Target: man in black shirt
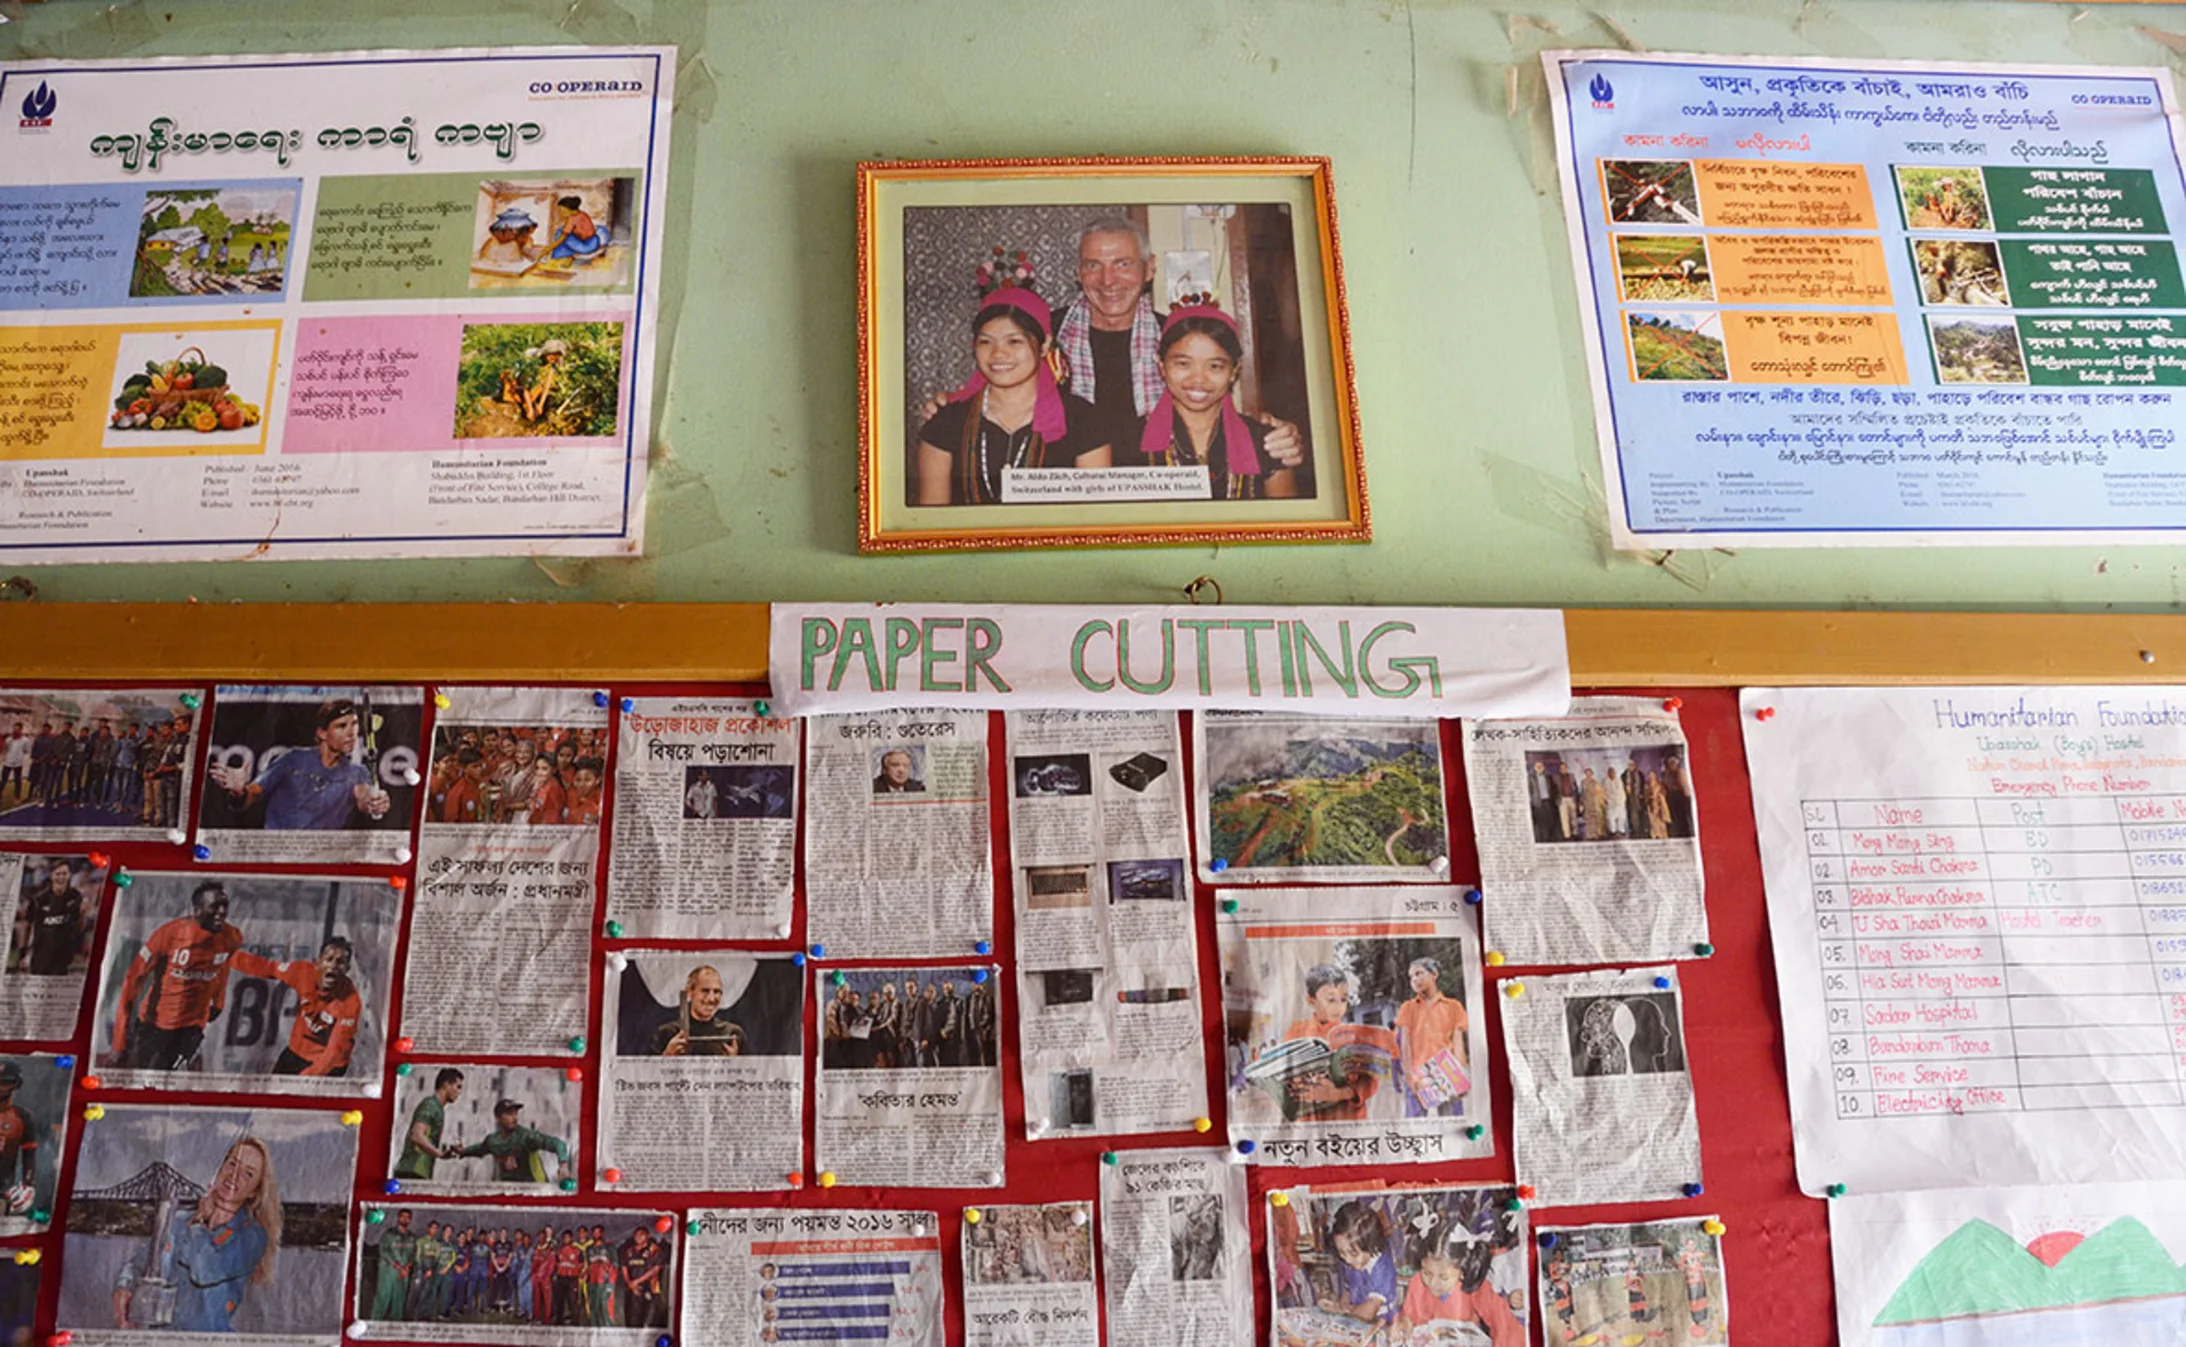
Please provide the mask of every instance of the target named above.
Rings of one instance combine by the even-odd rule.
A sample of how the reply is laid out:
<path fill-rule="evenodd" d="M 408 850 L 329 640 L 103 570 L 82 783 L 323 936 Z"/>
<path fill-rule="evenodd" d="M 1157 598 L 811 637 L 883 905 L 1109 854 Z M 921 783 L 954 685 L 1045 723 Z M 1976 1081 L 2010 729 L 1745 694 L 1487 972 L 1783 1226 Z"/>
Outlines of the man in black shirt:
<path fill-rule="evenodd" d="M 27 949 L 20 971 L 36 975 L 58 975 L 68 973 L 70 963 L 81 944 L 84 927 L 83 896 L 74 886 L 73 864 L 67 857 L 53 857 L 48 874 L 48 885 L 29 897 L 20 947 Z"/>

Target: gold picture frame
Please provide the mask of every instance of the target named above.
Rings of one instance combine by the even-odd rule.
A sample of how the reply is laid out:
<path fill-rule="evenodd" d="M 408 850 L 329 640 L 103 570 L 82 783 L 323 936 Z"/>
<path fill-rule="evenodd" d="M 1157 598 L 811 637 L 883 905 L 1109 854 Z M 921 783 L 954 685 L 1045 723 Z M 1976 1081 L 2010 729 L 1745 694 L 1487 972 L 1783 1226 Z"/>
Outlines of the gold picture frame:
<path fill-rule="evenodd" d="M 1326 157 L 1067 158 L 868 162 L 858 165 L 859 549 L 864 553 L 1266 542 L 1366 542 L 1371 533 L 1332 177 Z M 997 325 L 990 301 L 1031 316 Z M 1039 337 L 1036 361 L 1021 359 Z"/>

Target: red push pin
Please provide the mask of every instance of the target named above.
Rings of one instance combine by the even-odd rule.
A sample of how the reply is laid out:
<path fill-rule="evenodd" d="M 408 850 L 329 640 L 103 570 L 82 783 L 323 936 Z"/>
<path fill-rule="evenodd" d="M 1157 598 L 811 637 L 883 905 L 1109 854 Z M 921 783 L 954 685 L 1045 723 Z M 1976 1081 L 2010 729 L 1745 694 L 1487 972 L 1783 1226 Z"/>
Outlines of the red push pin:
<path fill-rule="evenodd" d="M 414 1051 L 414 1039 L 409 1036 L 398 1037 L 395 1043 L 396 1052 L 404 1054 L 408 1054 Z"/>
<path fill-rule="evenodd" d="M 1528 1184 L 1519 1184 L 1516 1189 L 1517 1195 L 1523 1200 L 1532 1200 L 1536 1193 L 1535 1186 Z"/>
<path fill-rule="evenodd" d="M 47 1340 L 49 1347 L 68 1347 L 73 1341 L 72 1331 L 66 1330 L 60 1330 L 51 1335 Z"/>
<path fill-rule="evenodd" d="M 584 1074 L 582 1067 L 572 1066 L 565 1069 L 565 1078 L 573 1083 L 582 1081 Z"/>
<path fill-rule="evenodd" d="M 602 1171 L 602 1179 L 609 1184 L 619 1183 L 621 1179 L 621 1172 L 619 1168 L 609 1167 Z"/>
<path fill-rule="evenodd" d="M 96 1075 L 87 1075 L 82 1078 L 81 1085 L 88 1090 L 96 1090 L 102 1087 L 103 1083 L 102 1079 Z"/>
<path fill-rule="evenodd" d="M 1772 719 L 1776 713 L 1773 707 L 1764 706 L 1756 709 L 1755 718 L 1760 721 L 1767 721 Z"/>
<path fill-rule="evenodd" d="M 103 852 L 90 852 L 87 856 L 88 861 L 96 869 L 107 869 L 110 862 L 110 856 Z"/>
<path fill-rule="evenodd" d="M 654 1228 L 658 1233 L 667 1234 L 672 1231 L 674 1223 L 671 1216 L 663 1215 L 658 1217 L 654 1223 Z"/>
<path fill-rule="evenodd" d="M 1681 710 L 1683 705 L 1682 697 L 1672 696 L 1663 701 L 1663 708 L 1666 712 L 1675 713 Z"/>
<path fill-rule="evenodd" d="M 792 1188 L 801 1188 L 804 1183 L 804 1175 L 800 1172 L 791 1172 L 786 1177 L 786 1183 Z"/>
<path fill-rule="evenodd" d="M 389 876 L 388 883 L 391 889 L 400 892 L 407 888 L 407 878 L 400 875 Z"/>

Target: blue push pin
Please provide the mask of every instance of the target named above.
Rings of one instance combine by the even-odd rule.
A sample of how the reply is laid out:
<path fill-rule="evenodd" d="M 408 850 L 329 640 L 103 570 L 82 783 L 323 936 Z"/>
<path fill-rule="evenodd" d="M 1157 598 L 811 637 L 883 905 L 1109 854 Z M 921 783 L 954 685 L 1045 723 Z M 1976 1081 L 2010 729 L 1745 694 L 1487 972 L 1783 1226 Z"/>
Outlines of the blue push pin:
<path fill-rule="evenodd" d="M 1670 978 L 1665 975 L 1657 975 L 1653 980 L 1653 985 L 1658 989 L 1667 990 L 1672 986 Z"/>
<path fill-rule="evenodd" d="M 1225 872 L 1229 867 L 1229 863 L 1225 858 L 1216 857 L 1209 864 L 1209 869 L 1216 873 Z"/>
<path fill-rule="evenodd" d="M 983 968 L 974 970 L 972 976 L 972 980 L 978 984 L 983 984 L 989 979 L 989 971 Z"/>
<path fill-rule="evenodd" d="M 981 939 L 975 942 L 974 950 L 977 955 L 986 956 L 992 953 L 992 945 L 990 941 L 985 939 Z"/>
<path fill-rule="evenodd" d="M 1250 1139 L 1243 1139 L 1235 1143 L 1235 1148 L 1240 1155 L 1252 1155 L 1257 1149 L 1257 1143 Z"/>
<path fill-rule="evenodd" d="M 1686 1197 L 1698 1197 L 1704 1193 L 1704 1184 L 1697 1182 L 1692 1182 L 1682 1185 L 1682 1191 Z"/>
<path fill-rule="evenodd" d="M 634 709 L 634 699 L 627 697 L 623 697 L 620 701 L 619 705 L 622 712 L 626 714 L 631 713 Z"/>
<path fill-rule="evenodd" d="M 1465 894 L 1465 903 L 1476 906 L 1482 902 L 1482 892 L 1477 888 L 1468 888 Z"/>
<path fill-rule="evenodd" d="M 400 1180 L 391 1178 L 384 1182 L 383 1191 L 388 1195 L 399 1195 L 403 1190 Z"/>
<path fill-rule="evenodd" d="M 820 943 L 814 943 L 809 946 L 809 954 L 815 959 L 824 957 L 826 952 L 824 944 Z"/>
<path fill-rule="evenodd" d="M 807 962 L 807 957 L 805 953 L 801 952 L 797 952 L 792 955 L 792 961 L 794 965 L 801 968 L 805 966 Z"/>
<path fill-rule="evenodd" d="M 604 709 L 609 705 L 610 699 L 606 692 L 596 690 L 593 694 L 594 705 Z"/>
<path fill-rule="evenodd" d="M 654 1347 L 674 1347 L 674 1340 L 671 1335 L 663 1333 L 656 1338 Z"/>
<path fill-rule="evenodd" d="M 212 853 L 211 849 L 207 844 L 199 843 L 193 849 L 193 855 L 196 860 L 203 861 L 211 859 Z"/>
<path fill-rule="evenodd" d="M 1553 1249 L 1559 1243 L 1559 1235 L 1555 1232 L 1542 1232 L 1538 1237 L 1538 1243 L 1542 1249 Z"/>
<path fill-rule="evenodd" d="M 71 1070 L 75 1065 L 76 1060 L 73 1055 L 65 1054 L 56 1058 L 56 1065 L 63 1070 Z"/>

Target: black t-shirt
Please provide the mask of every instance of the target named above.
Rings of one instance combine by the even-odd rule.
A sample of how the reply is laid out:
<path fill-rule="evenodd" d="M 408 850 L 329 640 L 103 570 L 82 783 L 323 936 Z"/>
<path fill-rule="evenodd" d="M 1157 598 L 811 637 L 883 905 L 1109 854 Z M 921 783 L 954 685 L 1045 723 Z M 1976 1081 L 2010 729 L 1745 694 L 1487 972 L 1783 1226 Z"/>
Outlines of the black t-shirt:
<path fill-rule="evenodd" d="M 1210 499 L 1261 499 L 1266 495 L 1266 477 L 1283 467 L 1269 456 L 1264 448 L 1268 428 L 1248 418 L 1243 421 L 1251 440 L 1256 469 L 1250 477 L 1240 477 L 1232 492 L 1223 422 L 1218 419 L 1207 456 L 1210 468 Z M 1169 462 L 1170 466 L 1195 464 L 1200 461 L 1180 413 L 1172 412 L 1171 442 L 1175 451 Z M 1132 434 L 1132 442 L 1136 447 L 1144 430 L 1145 420 L 1141 418 Z"/>
<path fill-rule="evenodd" d="M 33 974 L 54 975 L 65 973 L 81 939 L 83 898 L 79 892 L 71 888 L 67 893 L 57 895 L 48 890 L 37 894 L 29 904 L 30 935 L 27 971 Z"/>
<path fill-rule="evenodd" d="M 1092 404 L 1066 391 L 1061 393 L 1066 421 L 1066 434 L 1057 442 L 1044 444 L 1036 457 L 1031 451 L 1036 436 L 1029 424 L 1012 433 L 981 416 L 974 444 L 966 446 L 967 420 L 976 413 L 980 399 L 970 398 L 943 406 L 919 431 L 919 441 L 949 453 L 953 460 L 951 504 L 996 503 L 1000 498 L 1001 472 L 1004 466 L 1073 468 L 1079 456 L 1110 442 L 1102 430 L 1102 417 Z M 968 449 L 975 457 L 968 470 L 964 458 Z"/>

